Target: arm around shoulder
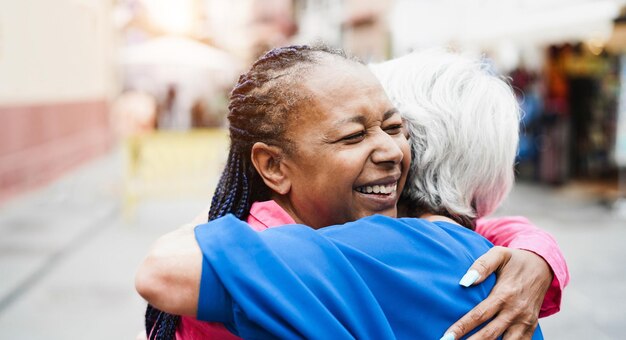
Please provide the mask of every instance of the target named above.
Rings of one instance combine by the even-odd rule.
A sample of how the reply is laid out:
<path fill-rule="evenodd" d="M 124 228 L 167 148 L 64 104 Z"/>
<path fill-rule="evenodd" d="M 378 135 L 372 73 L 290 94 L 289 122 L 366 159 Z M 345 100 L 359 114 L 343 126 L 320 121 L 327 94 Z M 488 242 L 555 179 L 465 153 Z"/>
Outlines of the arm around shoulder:
<path fill-rule="evenodd" d="M 202 268 L 202 253 L 196 241 L 192 225 L 186 225 L 175 231 L 167 234 L 159 238 L 152 247 L 149 253 L 139 266 L 135 279 L 136 290 L 148 303 L 161 310 L 172 314 L 196 316 L 198 297 Z"/>

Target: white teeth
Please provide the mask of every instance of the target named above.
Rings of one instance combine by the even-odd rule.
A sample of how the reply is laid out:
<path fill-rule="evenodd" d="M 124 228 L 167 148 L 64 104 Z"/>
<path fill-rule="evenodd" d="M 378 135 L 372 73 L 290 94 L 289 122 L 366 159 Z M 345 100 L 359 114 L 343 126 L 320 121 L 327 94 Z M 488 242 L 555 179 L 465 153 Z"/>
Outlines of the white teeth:
<path fill-rule="evenodd" d="M 356 190 L 363 193 L 387 194 L 390 194 L 396 191 L 397 187 L 396 183 L 388 185 L 380 185 L 368 186 L 358 187 Z"/>

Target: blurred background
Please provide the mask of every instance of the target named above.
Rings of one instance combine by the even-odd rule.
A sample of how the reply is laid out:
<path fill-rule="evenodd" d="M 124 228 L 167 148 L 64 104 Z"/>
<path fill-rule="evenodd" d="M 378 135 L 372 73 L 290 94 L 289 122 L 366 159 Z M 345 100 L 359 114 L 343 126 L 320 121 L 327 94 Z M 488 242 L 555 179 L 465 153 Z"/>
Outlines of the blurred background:
<path fill-rule="evenodd" d="M 511 78 L 524 112 L 517 170 L 518 184 L 497 214 L 523 215 L 555 235 L 564 251 L 573 280 L 565 291 L 561 313 L 541 321 L 547 339 L 623 339 L 626 332 L 626 267 L 620 259 L 626 257 L 626 59 L 626 0 L 255 0 L 0 0 L 0 339 L 132 339 L 143 327 L 144 303 L 133 290 L 134 270 L 152 242 L 160 235 L 195 217 L 208 205 L 224 161 L 228 145 L 225 119 L 229 92 L 238 77 L 264 50 L 284 44 L 322 42 L 341 48 L 367 62 L 378 62 L 431 46 L 444 46 L 488 57 L 496 69 Z"/>

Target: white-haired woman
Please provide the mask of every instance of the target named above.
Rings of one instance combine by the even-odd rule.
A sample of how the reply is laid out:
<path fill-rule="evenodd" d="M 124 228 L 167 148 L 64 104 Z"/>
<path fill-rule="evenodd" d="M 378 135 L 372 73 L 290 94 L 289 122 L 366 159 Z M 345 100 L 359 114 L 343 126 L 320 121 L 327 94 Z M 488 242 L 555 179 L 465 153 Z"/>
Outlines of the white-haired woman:
<path fill-rule="evenodd" d="M 505 333 L 512 338 L 531 334 L 539 317 L 551 315 L 559 310 L 562 290 L 569 281 L 567 266 L 553 238 L 547 233 L 533 227 L 522 217 L 501 218 L 497 220 L 480 220 L 495 210 L 510 191 L 514 181 L 513 167 L 518 140 L 518 105 L 510 86 L 492 72 L 492 66 L 485 61 L 437 49 L 414 53 L 370 67 L 382 84 L 390 98 L 402 114 L 411 140 L 412 154 L 411 169 L 404 194 L 399 203 L 399 209 L 407 216 L 426 217 L 430 215 L 445 216 L 477 231 L 495 244 L 508 247 L 495 247 L 472 266 L 464 283 L 477 283 L 499 268 L 497 284 L 489 297 L 452 326 L 448 331 L 460 337 L 489 319 L 495 318 L 475 336 L 488 338 Z M 544 260 L 551 268 L 552 272 L 546 272 Z"/>

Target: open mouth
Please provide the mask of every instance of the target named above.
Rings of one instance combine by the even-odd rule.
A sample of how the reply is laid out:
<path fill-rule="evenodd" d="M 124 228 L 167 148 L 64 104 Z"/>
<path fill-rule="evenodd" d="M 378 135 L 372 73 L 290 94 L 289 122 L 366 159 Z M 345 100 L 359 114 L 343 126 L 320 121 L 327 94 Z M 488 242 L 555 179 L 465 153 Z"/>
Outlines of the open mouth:
<path fill-rule="evenodd" d="M 388 196 L 396 192 L 397 186 L 397 182 L 381 185 L 371 185 L 361 186 L 354 189 L 357 191 L 365 194 L 384 195 Z"/>

